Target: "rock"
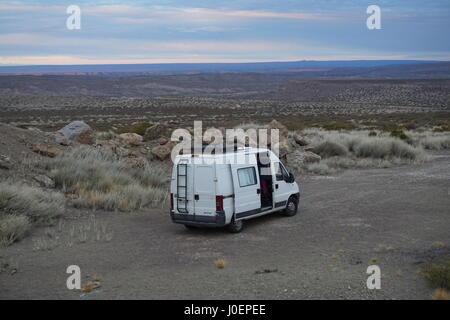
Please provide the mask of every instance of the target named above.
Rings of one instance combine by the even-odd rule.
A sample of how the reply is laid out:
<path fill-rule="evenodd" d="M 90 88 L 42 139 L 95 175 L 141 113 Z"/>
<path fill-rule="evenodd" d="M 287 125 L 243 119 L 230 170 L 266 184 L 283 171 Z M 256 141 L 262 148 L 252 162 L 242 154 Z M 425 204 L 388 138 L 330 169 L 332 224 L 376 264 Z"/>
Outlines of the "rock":
<path fill-rule="evenodd" d="M 101 146 L 102 147 L 109 150 L 113 153 L 117 155 L 119 157 L 127 157 L 130 153 L 131 151 L 121 146 L 119 142 L 114 140 L 108 140 L 104 142 L 103 142 Z"/>
<path fill-rule="evenodd" d="M 146 129 L 144 137 L 145 142 L 146 141 L 150 141 L 155 140 L 161 137 L 169 137 L 171 133 L 170 131 L 170 127 L 169 126 L 165 124 L 158 123 Z"/>
<path fill-rule="evenodd" d="M 158 139 L 158 143 L 161 145 L 163 145 L 167 143 L 168 141 L 169 143 L 169 139 L 165 137 L 161 137 Z"/>
<path fill-rule="evenodd" d="M 82 144 L 87 144 L 91 145 L 95 143 L 95 136 L 94 132 L 91 127 L 82 121 L 74 121 L 69 124 L 56 132 L 53 135 L 56 142 L 63 145 L 69 145 L 73 141 Z"/>
<path fill-rule="evenodd" d="M 292 148 L 287 138 L 280 138 L 280 143 L 279 141 L 278 148 L 279 156 L 280 158 L 284 158 L 288 155 L 287 154 L 291 153 L 292 149 Z M 274 146 L 272 146 L 272 148 L 276 147 L 276 145 Z"/>
<path fill-rule="evenodd" d="M 171 156 L 172 145 L 169 143 L 165 145 L 160 145 L 155 147 L 151 149 L 151 153 L 157 157 L 158 159 L 162 161 L 166 159 Z"/>
<path fill-rule="evenodd" d="M 127 167 L 134 168 L 143 168 L 147 165 L 148 161 L 145 158 L 141 157 L 130 157 L 122 159 L 122 161 Z"/>
<path fill-rule="evenodd" d="M 143 141 L 143 137 L 141 135 L 134 133 L 124 133 L 119 135 L 119 140 L 122 145 L 126 147 L 137 146 L 141 145 Z"/>
<path fill-rule="evenodd" d="M 0 155 L 0 169 L 9 170 L 11 168 L 12 164 L 10 158 L 4 155 Z"/>
<path fill-rule="evenodd" d="M 292 168 L 296 168 L 300 167 L 305 164 L 311 163 L 315 163 L 320 162 L 321 158 L 320 156 L 312 152 L 308 151 L 295 150 L 295 151 L 289 154 L 287 154 L 286 159 L 288 166 Z"/>
<path fill-rule="evenodd" d="M 52 158 L 56 156 L 62 152 L 63 151 L 55 147 L 49 145 L 39 144 L 35 144 L 33 145 L 32 146 L 32 151 L 44 156 L 50 157 Z"/>
<path fill-rule="evenodd" d="M 300 135 L 296 133 L 295 133 L 292 137 L 296 144 L 300 146 L 305 146 L 310 144 L 310 142 L 307 138 Z"/>
<path fill-rule="evenodd" d="M 270 130 L 273 129 L 278 129 L 280 138 L 283 137 L 287 137 L 288 135 L 288 131 L 287 127 L 282 124 L 276 120 L 274 119 L 269 123 L 267 127 L 268 130 L 268 134 L 270 134 Z M 270 142 L 270 139 L 269 140 Z"/>
<path fill-rule="evenodd" d="M 317 163 L 321 161 L 321 156 L 318 155 L 310 151 L 307 151 L 303 153 L 304 164 L 305 163 Z"/>
<path fill-rule="evenodd" d="M 55 187 L 55 183 L 52 179 L 45 175 L 38 175 L 33 177 L 33 179 L 39 183 L 42 187 L 50 188 L 54 188 Z"/>

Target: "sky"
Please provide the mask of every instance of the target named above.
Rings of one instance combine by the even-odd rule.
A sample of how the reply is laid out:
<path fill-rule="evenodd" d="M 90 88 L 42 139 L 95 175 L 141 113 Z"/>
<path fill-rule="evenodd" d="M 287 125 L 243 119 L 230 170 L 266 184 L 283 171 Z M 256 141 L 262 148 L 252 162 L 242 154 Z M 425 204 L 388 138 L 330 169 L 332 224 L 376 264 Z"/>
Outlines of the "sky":
<path fill-rule="evenodd" d="M 132 1 L 80 0 L 12 1 L 0 0 L 0 65 L 52 65 L 85 64 L 143 63 L 274 61 L 384 59 L 450 60 L 450 0 L 369 0 L 176 0 L 136 0 Z M 366 11 L 369 5 L 378 5 L 381 10 L 381 30 L 369 30 L 365 24 L 369 15 Z M 66 21 L 70 15 L 65 12 L 70 5 L 78 5 L 81 10 L 81 29 L 69 30 L 66 26 Z"/>

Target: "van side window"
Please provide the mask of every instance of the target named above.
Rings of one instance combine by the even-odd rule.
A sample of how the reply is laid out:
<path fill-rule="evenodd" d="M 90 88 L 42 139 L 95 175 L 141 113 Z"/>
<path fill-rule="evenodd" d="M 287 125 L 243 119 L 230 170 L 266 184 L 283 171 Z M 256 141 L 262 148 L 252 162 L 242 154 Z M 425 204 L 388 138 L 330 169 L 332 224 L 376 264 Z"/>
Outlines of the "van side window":
<path fill-rule="evenodd" d="M 280 162 L 277 162 L 273 165 L 275 165 L 276 173 L 276 179 L 277 181 L 281 181 L 285 180 L 285 178 L 289 176 L 289 175 L 284 167 Z"/>
<path fill-rule="evenodd" d="M 252 185 L 254 185 L 257 183 L 256 172 L 254 167 L 250 167 L 246 168 L 242 168 L 237 170 L 237 171 L 239 182 L 240 187 L 244 187 Z"/>

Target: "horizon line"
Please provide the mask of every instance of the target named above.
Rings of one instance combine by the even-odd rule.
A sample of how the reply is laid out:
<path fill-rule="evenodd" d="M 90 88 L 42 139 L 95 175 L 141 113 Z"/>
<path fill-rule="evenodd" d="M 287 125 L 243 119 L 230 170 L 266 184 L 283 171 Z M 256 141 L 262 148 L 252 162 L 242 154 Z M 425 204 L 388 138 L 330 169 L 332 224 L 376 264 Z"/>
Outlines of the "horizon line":
<path fill-rule="evenodd" d="M 322 59 L 317 59 L 287 60 L 240 60 L 232 61 L 228 60 L 206 61 L 188 61 L 188 60 L 172 62 L 168 61 L 142 62 L 106 63 L 97 63 L 51 64 L 0 64 L 0 67 L 17 67 L 54 66 L 102 66 L 125 65 L 172 65 L 195 64 L 251 64 L 276 63 L 315 62 L 339 62 L 343 61 L 347 62 L 356 61 L 396 61 L 441 62 L 450 62 L 450 58 L 446 59 L 440 59 L 418 58 L 414 59 L 394 58 L 371 58 L 345 59 Z"/>

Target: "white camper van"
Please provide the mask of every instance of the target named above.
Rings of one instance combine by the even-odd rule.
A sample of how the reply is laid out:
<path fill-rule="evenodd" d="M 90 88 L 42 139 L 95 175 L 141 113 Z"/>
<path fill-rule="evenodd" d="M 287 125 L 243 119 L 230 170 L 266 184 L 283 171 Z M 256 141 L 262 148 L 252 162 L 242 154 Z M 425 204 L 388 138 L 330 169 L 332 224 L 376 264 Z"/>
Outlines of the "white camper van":
<path fill-rule="evenodd" d="M 243 227 L 243 221 L 252 218 L 274 212 L 279 211 L 288 216 L 296 215 L 300 196 L 299 188 L 292 174 L 288 172 L 277 156 L 271 150 L 256 148 L 238 148 L 222 154 L 190 154 L 178 155 L 175 159 L 171 178 L 170 211 L 173 222 L 183 224 L 188 228 L 192 228 L 204 226 L 213 226 L 218 227 L 227 226 L 231 232 L 240 232 Z"/>

